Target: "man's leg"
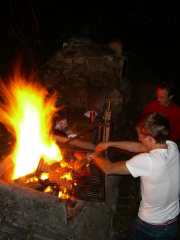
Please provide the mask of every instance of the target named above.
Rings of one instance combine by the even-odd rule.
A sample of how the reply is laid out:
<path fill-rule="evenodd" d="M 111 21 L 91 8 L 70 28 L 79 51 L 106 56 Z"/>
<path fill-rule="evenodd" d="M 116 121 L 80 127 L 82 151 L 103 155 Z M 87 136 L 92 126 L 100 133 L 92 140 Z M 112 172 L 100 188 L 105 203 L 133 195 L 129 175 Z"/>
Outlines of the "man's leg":
<path fill-rule="evenodd" d="M 149 224 L 143 221 L 139 218 L 137 217 L 131 226 L 128 232 L 126 240 L 150 240 L 148 239 L 155 240 L 175 240 L 178 230 L 178 221 L 174 222 L 171 224 L 164 225 L 160 226 Z"/>

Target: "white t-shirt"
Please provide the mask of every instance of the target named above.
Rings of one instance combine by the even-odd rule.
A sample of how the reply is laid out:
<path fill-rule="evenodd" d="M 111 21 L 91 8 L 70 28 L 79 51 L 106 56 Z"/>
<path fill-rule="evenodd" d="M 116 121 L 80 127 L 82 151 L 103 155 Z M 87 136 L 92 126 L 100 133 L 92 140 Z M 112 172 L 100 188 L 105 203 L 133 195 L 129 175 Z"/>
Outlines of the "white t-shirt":
<path fill-rule="evenodd" d="M 157 149 L 153 150 L 148 153 L 144 153 L 137 155 L 131 159 L 126 162 L 126 165 L 133 177 L 141 177 L 141 187 L 142 201 L 141 201 L 138 214 L 139 218 L 146 222 L 151 223 L 163 223 L 167 221 L 176 217 L 179 213 L 179 205 L 180 183 L 180 157 L 178 148 L 176 144 L 171 141 L 167 141 L 168 149 Z"/>

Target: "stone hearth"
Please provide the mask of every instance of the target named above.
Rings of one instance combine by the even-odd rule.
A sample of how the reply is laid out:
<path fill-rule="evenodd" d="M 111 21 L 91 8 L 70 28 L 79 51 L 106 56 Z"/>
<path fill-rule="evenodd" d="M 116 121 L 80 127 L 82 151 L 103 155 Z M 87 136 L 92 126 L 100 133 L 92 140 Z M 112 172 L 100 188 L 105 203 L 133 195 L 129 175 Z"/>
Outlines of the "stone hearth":
<path fill-rule="evenodd" d="M 37 240 L 60 240 L 83 240 L 92 239 L 96 240 L 103 239 L 108 239 L 109 231 L 112 224 L 113 217 L 116 209 L 117 200 L 119 195 L 118 185 L 120 178 L 119 176 L 106 176 L 105 182 L 106 202 L 83 201 L 82 207 L 79 210 L 73 220 L 68 223 L 67 218 L 67 201 L 59 199 L 58 197 L 45 193 L 23 187 L 10 183 L 0 181 L 0 226 L 0 240 L 10 239 L 13 240 L 24 240 L 28 239 Z"/>

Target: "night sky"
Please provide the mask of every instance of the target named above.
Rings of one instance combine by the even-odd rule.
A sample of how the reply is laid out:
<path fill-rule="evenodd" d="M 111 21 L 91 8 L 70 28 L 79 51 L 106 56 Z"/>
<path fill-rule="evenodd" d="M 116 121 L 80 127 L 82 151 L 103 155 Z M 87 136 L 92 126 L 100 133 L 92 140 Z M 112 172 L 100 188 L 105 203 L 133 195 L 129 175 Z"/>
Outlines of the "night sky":
<path fill-rule="evenodd" d="M 108 44 L 110 39 L 117 39 L 123 41 L 123 51 L 147 52 L 147 58 L 154 54 L 161 55 L 169 61 L 177 64 L 179 60 L 180 46 L 179 30 L 180 22 L 179 11 L 179 1 L 168 1 L 164 0 L 152 1 L 122 0 L 100 1 L 78 1 L 32 0 L 0 0 L 0 26 L 1 30 L 0 47 L 0 58 L 1 70 L 6 65 L 10 65 L 17 54 L 21 52 L 26 60 L 30 62 L 35 62 L 39 66 L 55 52 L 62 47 L 63 42 L 68 40 L 74 37 L 79 38 L 87 38 L 96 42 Z"/>

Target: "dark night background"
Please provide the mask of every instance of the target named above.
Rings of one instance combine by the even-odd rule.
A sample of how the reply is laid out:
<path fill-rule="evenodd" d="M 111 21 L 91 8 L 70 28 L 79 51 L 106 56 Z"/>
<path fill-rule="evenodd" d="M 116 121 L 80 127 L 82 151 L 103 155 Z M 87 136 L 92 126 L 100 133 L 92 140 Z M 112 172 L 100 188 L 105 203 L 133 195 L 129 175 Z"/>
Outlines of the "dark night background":
<path fill-rule="evenodd" d="M 16 57 L 19 52 L 22 54 L 24 64 L 35 66 L 38 68 L 51 56 L 62 47 L 63 42 L 67 41 L 73 37 L 80 38 L 87 38 L 99 43 L 108 44 L 110 39 L 117 39 L 123 41 L 123 50 L 128 58 L 128 74 L 131 81 L 142 82 L 148 81 L 155 82 L 159 79 L 171 80 L 176 83 L 178 89 L 179 77 L 179 57 L 180 49 L 179 28 L 180 22 L 178 1 L 170 0 L 172 1 L 161 0 L 155 1 L 125 0 L 97 1 L 50 1 L 46 0 L 42 1 L 38 0 L 0 0 L 0 15 L 0 70 L 1 76 L 6 75 Z"/>
<path fill-rule="evenodd" d="M 39 70 L 44 63 L 59 50 L 62 48 L 63 43 L 73 38 L 86 38 L 95 42 L 108 45 L 110 40 L 114 39 L 122 41 L 123 45 L 123 54 L 127 56 L 128 60 L 128 65 L 127 80 L 132 84 L 131 95 L 128 105 L 123 113 L 122 121 L 119 123 L 120 129 L 116 134 L 118 140 L 125 139 L 133 140 L 137 138 L 137 134 L 134 130 L 134 123 L 139 117 L 137 109 L 141 102 L 145 99 L 145 95 L 150 92 L 149 85 L 155 83 L 159 80 L 170 80 L 174 82 L 176 86 L 175 102 L 180 105 L 180 41 L 179 33 L 180 29 L 180 0 L 113 0 L 109 1 L 93 0 L 58 0 L 0 0 L 0 78 L 6 78 L 9 74 L 18 55 L 20 53 L 22 57 L 22 61 L 25 69 L 32 68 Z M 139 196 L 136 196 L 139 191 L 139 182 L 129 179 L 124 176 L 120 184 L 120 191 L 122 198 L 119 202 L 114 219 L 113 227 L 120 233 L 124 234 L 123 227 L 129 226 L 132 220 L 137 213 L 136 199 L 139 202 Z M 119 159 L 119 155 L 126 159 L 129 155 L 124 156 L 122 153 L 111 153 L 111 158 Z M 117 239 L 125 239 L 121 237 Z"/>

